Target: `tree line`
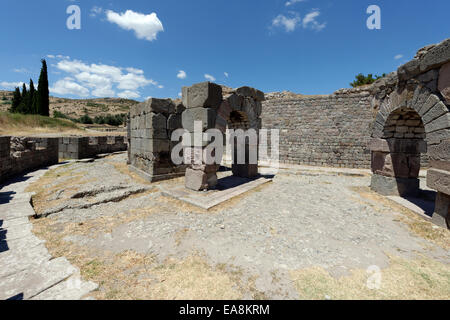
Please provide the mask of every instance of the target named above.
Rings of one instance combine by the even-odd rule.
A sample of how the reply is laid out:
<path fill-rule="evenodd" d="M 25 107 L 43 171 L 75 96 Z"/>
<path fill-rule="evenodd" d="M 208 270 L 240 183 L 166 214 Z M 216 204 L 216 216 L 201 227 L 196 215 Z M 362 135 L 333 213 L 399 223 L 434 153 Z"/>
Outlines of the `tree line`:
<path fill-rule="evenodd" d="M 41 59 L 42 64 L 37 91 L 34 85 L 33 80 L 31 78 L 28 91 L 24 82 L 21 93 L 19 86 L 15 89 L 12 101 L 11 109 L 10 107 L 9 111 L 13 113 L 34 114 L 45 116 L 49 117 L 49 90 L 47 66 L 45 59 Z"/>

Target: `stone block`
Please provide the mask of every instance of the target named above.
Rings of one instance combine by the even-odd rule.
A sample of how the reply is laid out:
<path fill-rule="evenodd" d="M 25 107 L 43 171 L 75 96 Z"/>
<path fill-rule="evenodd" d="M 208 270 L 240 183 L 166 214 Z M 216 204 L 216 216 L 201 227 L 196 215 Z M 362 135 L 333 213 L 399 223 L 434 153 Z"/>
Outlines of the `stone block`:
<path fill-rule="evenodd" d="M 233 164 L 232 167 L 232 171 L 234 176 L 236 176 L 246 178 L 253 178 L 257 176 L 258 176 L 258 165 L 256 164 Z"/>
<path fill-rule="evenodd" d="M 420 62 L 416 59 L 415 59 L 406 63 L 398 68 L 397 73 L 400 81 L 405 81 L 414 77 L 420 74 Z"/>
<path fill-rule="evenodd" d="M 141 118 L 145 118 L 145 123 L 144 127 L 139 128 L 142 129 L 159 129 L 166 130 L 167 128 L 167 119 L 163 114 L 150 112 Z"/>
<path fill-rule="evenodd" d="M 217 116 L 216 110 L 211 108 L 188 108 L 183 112 L 182 117 L 182 124 L 183 128 L 190 132 L 194 132 L 194 121 L 200 121 L 202 125 L 202 130 L 204 131 L 210 128 L 214 128 L 215 126 L 216 114 Z"/>
<path fill-rule="evenodd" d="M 183 105 L 188 108 L 218 108 L 222 101 L 222 89 L 219 85 L 209 82 L 202 82 L 194 85 L 190 87 L 183 87 L 182 91 L 183 99 Z"/>
<path fill-rule="evenodd" d="M 370 186 L 372 190 L 380 194 L 387 196 L 412 196 L 417 195 L 419 189 L 420 179 L 407 179 L 391 177 L 388 177 L 376 174 L 373 174 L 371 180 L 371 184 Z"/>
<path fill-rule="evenodd" d="M 185 184 L 186 188 L 197 191 L 206 190 L 215 187 L 217 184 L 217 177 L 216 173 L 206 173 L 200 170 L 195 170 L 191 168 L 187 168 L 185 175 Z"/>
<path fill-rule="evenodd" d="M 251 97 L 258 101 L 263 101 L 265 100 L 265 96 L 263 92 L 259 90 L 246 86 L 245 86 L 237 89 L 236 88 L 236 93 L 241 96 L 246 97 Z"/>
<path fill-rule="evenodd" d="M 443 129 L 445 129 L 450 128 L 450 114 L 449 112 L 447 113 L 425 125 L 425 130 L 427 134 L 436 131 Z"/>
<path fill-rule="evenodd" d="M 169 153 L 170 151 L 170 145 L 169 140 L 165 139 L 141 139 L 138 143 L 138 148 L 139 148 L 145 152 L 154 153 L 159 153 L 164 152 Z"/>
<path fill-rule="evenodd" d="M 450 195 L 444 194 L 445 193 L 438 192 L 436 197 L 434 214 L 433 214 L 432 218 L 432 222 L 435 224 L 440 226 L 444 228 L 450 229 Z"/>
<path fill-rule="evenodd" d="M 162 139 L 160 140 L 168 139 L 168 137 L 167 130 L 163 129 L 143 129 L 141 135 L 139 135 L 139 138 L 150 139 Z"/>
<path fill-rule="evenodd" d="M 236 111 L 240 111 L 242 110 L 243 98 L 244 100 L 243 96 L 234 93 L 225 99 L 226 102 L 228 102 L 230 109 Z"/>
<path fill-rule="evenodd" d="M 450 62 L 445 64 L 440 68 L 439 74 L 438 85 L 438 89 L 448 104 L 450 104 Z"/>
<path fill-rule="evenodd" d="M 166 117 L 170 115 L 171 114 L 175 113 L 175 107 L 176 107 L 174 103 L 171 99 L 160 99 L 152 98 L 140 104 L 140 106 L 142 109 L 144 114 L 152 113 L 161 114 L 165 115 Z"/>
<path fill-rule="evenodd" d="M 420 71 L 423 72 L 442 66 L 450 61 L 450 39 L 447 39 L 442 42 L 427 52 L 420 60 Z"/>
<path fill-rule="evenodd" d="M 173 114 L 169 116 L 167 120 L 167 129 L 170 130 L 174 130 L 178 129 L 183 128 L 182 123 L 182 115 L 180 114 Z"/>
<path fill-rule="evenodd" d="M 428 155 L 429 156 L 431 160 L 440 161 L 446 161 L 450 162 L 450 139 L 446 140 L 442 140 L 441 143 L 435 145 L 431 145 L 429 148 Z"/>
<path fill-rule="evenodd" d="M 428 170 L 427 175 L 427 186 L 433 189 L 445 194 L 450 195 L 450 172 L 448 171 L 433 168 Z"/>
<path fill-rule="evenodd" d="M 440 101 L 432 107 L 429 111 L 422 116 L 422 120 L 424 124 L 430 123 L 431 121 L 440 117 L 449 112 L 449 108 L 441 101 Z"/>

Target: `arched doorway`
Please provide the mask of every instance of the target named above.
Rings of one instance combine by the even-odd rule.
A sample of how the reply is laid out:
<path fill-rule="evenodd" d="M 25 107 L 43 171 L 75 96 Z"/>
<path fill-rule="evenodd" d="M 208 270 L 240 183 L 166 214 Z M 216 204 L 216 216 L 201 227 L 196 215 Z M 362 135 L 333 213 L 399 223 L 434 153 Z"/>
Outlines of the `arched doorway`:
<path fill-rule="evenodd" d="M 450 116 L 449 109 L 440 96 L 433 94 L 428 88 L 418 85 L 413 91 L 409 88 L 397 89 L 382 101 L 373 126 L 372 138 L 369 143 L 369 148 L 371 152 L 371 166 L 372 172 L 371 189 L 383 195 L 415 196 L 419 191 L 419 175 L 421 154 L 427 153 L 430 158 L 430 168 L 427 173 L 427 186 L 437 191 L 435 210 L 432 218 L 435 223 L 447 228 L 449 223 L 450 191 L 450 177 L 447 158 L 448 160 L 450 153 Z"/>

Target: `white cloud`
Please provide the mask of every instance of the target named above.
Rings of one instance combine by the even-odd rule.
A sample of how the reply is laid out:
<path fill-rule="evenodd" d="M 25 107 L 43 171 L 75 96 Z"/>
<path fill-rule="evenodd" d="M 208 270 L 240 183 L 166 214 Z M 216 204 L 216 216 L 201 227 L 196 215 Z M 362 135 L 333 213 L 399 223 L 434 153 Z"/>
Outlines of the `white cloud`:
<path fill-rule="evenodd" d="M 140 94 L 138 92 L 130 90 L 125 90 L 127 91 L 120 92 L 118 95 L 118 97 L 126 99 L 136 99 L 140 97 Z"/>
<path fill-rule="evenodd" d="M 95 6 L 92 8 L 91 8 L 90 12 L 90 16 L 92 17 L 96 17 L 96 16 L 101 14 L 103 11 L 103 9 L 101 7 Z"/>
<path fill-rule="evenodd" d="M 143 70 L 130 67 L 124 68 L 102 64 L 88 64 L 82 61 L 78 60 L 63 59 L 55 65 L 56 69 L 69 74 L 71 78 L 71 82 L 77 83 L 81 87 L 87 90 L 92 95 L 98 97 L 112 97 L 116 95 L 116 89 L 122 92 L 117 96 L 139 97 L 139 89 L 148 85 L 161 86 L 158 82 L 146 78 Z M 75 87 L 71 84 L 65 83 L 58 84 L 53 87 L 59 91 L 55 94 L 64 94 L 65 89 L 69 84 L 71 89 Z M 77 93 L 81 93 L 80 96 L 86 96 L 86 91 L 78 88 Z"/>
<path fill-rule="evenodd" d="M 285 7 L 286 5 L 287 7 L 295 4 L 298 3 L 306 1 L 307 0 L 291 0 L 289 1 L 288 1 L 285 3 Z"/>
<path fill-rule="evenodd" d="M 212 82 L 216 80 L 216 78 L 211 75 L 207 74 L 204 75 L 204 76 L 207 80 L 212 81 Z"/>
<path fill-rule="evenodd" d="M 46 56 L 48 57 L 46 58 L 54 59 L 55 57 L 56 56 L 50 54 Z"/>
<path fill-rule="evenodd" d="M 85 97 L 89 96 L 89 90 L 86 88 L 75 82 L 73 78 L 67 77 L 67 78 L 60 80 L 59 80 L 55 83 L 53 87 L 49 88 L 49 89 L 52 94 L 65 95 L 69 95 L 67 94 L 78 96 Z"/>
<path fill-rule="evenodd" d="M 399 59 L 403 58 L 403 55 L 401 54 L 399 54 L 394 57 L 395 60 L 399 60 Z"/>
<path fill-rule="evenodd" d="M 185 79 L 187 76 L 186 72 L 182 70 L 180 70 L 177 75 L 177 78 L 181 79 Z"/>
<path fill-rule="evenodd" d="M 307 14 L 303 19 L 303 20 L 302 24 L 305 29 L 308 28 L 319 31 L 325 28 L 326 27 L 326 23 L 320 23 L 315 19 L 320 15 L 320 11 L 318 9 Z"/>
<path fill-rule="evenodd" d="M 1 87 L 5 89 L 15 89 L 17 87 L 22 88 L 24 82 L 8 82 L 2 81 L 4 82 L 0 82 L 0 87 Z M 28 85 L 27 86 L 28 88 Z"/>
<path fill-rule="evenodd" d="M 28 69 L 24 68 L 17 68 L 12 70 L 15 72 L 18 73 L 30 73 L 30 71 Z"/>
<path fill-rule="evenodd" d="M 123 29 L 128 30 L 133 30 L 135 33 L 137 38 L 152 41 L 156 39 L 158 33 L 164 31 L 163 25 L 154 12 L 148 15 L 128 10 L 124 13 L 117 13 L 110 10 L 106 10 L 106 16 L 108 21 L 116 24 Z"/>
<path fill-rule="evenodd" d="M 273 27 L 284 27 L 284 28 L 286 32 L 290 32 L 294 31 L 299 24 L 301 20 L 299 15 L 295 14 L 291 17 L 287 17 L 281 14 L 279 15 L 273 19 L 272 24 Z"/>
<path fill-rule="evenodd" d="M 228 78 L 229 76 L 230 75 L 226 72 L 224 72 L 225 77 Z"/>
<path fill-rule="evenodd" d="M 182 92 L 179 92 L 178 95 L 180 97 L 182 97 Z"/>

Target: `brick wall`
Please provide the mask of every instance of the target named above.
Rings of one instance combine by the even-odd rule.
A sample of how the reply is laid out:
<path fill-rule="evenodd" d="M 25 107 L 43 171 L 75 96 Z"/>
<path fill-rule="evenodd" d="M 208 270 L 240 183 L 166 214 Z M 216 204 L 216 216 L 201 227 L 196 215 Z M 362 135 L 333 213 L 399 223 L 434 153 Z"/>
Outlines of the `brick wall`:
<path fill-rule="evenodd" d="M 0 183 L 15 175 L 34 169 L 51 165 L 58 163 L 58 138 L 21 138 L 5 136 L 0 136 Z"/>
<path fill-rule="evenodd" d="M 361 168 L 370 168 L 370 153 L 367 146 L 371 133 L 371 125 L 374 120 L 372 109 L 370 103 L 370 93 L 359 90 L 349 90 L 342 94 L 336 93 L 332 95 L 289 99 L 268 100 L 263 103 L 262 122 L 262 127 L 266 129 L 280 129 L 280 161 L 284 163 L 323 166 Z"/>

